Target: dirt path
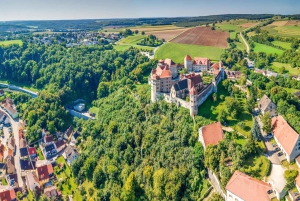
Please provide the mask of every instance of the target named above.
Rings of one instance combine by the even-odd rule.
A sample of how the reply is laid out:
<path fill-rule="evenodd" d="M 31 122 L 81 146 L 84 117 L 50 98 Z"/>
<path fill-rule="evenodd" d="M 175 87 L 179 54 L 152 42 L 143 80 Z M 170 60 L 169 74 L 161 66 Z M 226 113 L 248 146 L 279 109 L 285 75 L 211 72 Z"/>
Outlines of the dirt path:
<path fill-rule="evenodd" d="M 242 33 L 241 31 L 240 34 L 240 35 L 242 39 L 246 46 L 247 52 L 249 55 L 250 50 L 249 46 Z"/>

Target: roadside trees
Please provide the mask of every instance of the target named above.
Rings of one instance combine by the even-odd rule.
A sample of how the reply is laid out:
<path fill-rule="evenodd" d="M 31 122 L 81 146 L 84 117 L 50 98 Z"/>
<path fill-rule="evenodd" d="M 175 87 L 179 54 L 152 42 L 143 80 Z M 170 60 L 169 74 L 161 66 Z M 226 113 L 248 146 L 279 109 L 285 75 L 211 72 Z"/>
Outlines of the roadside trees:
<path fill-rule="evenodd" d="M 266 112 L 263 116 L 262 118 L 263 128 L 262 128 L 264 132 L 269 133 L 272 131 L 271 122 L 271 116 L 269 112 Z"/>

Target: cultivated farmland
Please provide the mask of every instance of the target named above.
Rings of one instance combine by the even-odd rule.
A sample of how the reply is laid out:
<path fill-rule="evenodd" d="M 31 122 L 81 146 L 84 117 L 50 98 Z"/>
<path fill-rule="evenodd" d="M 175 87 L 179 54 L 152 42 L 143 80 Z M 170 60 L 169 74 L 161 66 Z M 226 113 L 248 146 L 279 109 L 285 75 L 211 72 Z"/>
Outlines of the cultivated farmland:
<path fill-rule="evenodd" d="M 185 31 L 189 29 L 188 28 L 186 29 L 180 29 L 168 30 L 156 31 L 146 32 L 146 35 L 150 35 L 150 34 L 154 35 L 159 39 L 165 39 L 166 41 L 170 41 L 168 40 L 172 39 Z"/>
<path fill-rule="evenodd" d="M 24 43 L 20 40 L 9 40 L 7 41 L 0 41 L 0 46 L 3 45 L 3 46 L 7 46 L 11 45 L 16 44 L 20 46 Z"/>
<path fill-rule="evenodd" d="M 262 29 L 267 31 L 272 35 L 286 37 L 291 37 L 300 38 L 300 22 L 298 21 L 292 20 L 294 21 L 276 21 L 271 24 L 264 27 L 262 27 Z"/>
<path fill-rule="evenodd" d="M 190 29 L 181 34 L 177 37 L 170 41 L 171 42 L 179 43 L 184 44 L 198 45 L 209 46 L 224 48 L 228 48 L 228 44 L 226 39 L 230 37 L 229 33 L 220 31 L 213 30 L 212 31 L 210 27 L 197 27 Z"/>

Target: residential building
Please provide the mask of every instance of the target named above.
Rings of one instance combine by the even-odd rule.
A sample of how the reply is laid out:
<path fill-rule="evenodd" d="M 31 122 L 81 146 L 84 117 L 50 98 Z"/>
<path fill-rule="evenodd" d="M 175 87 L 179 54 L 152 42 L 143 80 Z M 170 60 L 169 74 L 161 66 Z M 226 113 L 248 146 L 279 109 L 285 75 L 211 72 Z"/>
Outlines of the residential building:
<path fill-rule="evenodd" d="M 52 143 L 54 140 L 53 135 L 44 135 L 44 143 Z"/>
<path fill-rule="evenodd" d="M 15 191 L 13 187 L 7 186 L 0 186 L 0 200 L 3 201 L 15 201 L 17 200 L 16 197 Z"/>
<path fill-rule="evenodd" d="M 300 192 L 300 175 L 299 173 L 295 180 L 295 185 L 298 191 Z"/>
<path fill-rule="evenodd" d="M 31 160 L 26 160 L 20 159 L 20 165 L 21 171 L 25 177 L 25 173 L 31 171 L 32 171 L 36 169 L 36 162 L 35 160 L 29 161 Z"/>
<path fill-rule="evenodd" d="M 23 148 L 27 147 L 27 143 L 25 139 L 23 138 L 22 137 L 19 141 L 19 148 Z"/>
<path fill-rule="evenodd" d="M 269 112 L 272 118 L 273 117 L 277 115 L 276 109 L 276 106 L 271 100 L 268 96 L 264 95 L 259 101 L 258 104 L 258 108 L 263 115 L 267 112 Z"/>
<path fill-rule="evenodd" d="M 60 139 L 55 142 L 56 148 L 57 153 L 58 153 L 63 150 L 66 146 L 66 142 L 62 139 Z"/>
<path fill-rule="evenodd" d="M 42 186 L 46 183 L 50 181 L 50 178 L 51 180 L 54 176 L 54 173 L 53 168 L 51 163 L 49 164 L 43 165 L 36 168 L 36 172 L 38 177 L 39 184 Z"/>
<path fill-rule="evenodd" d="M 219 141 L 220 141 L 223 139 L 224 135 L 222 128 L 222 126 L 220 122 L 217 122 L 212 124 L 204 126 L 200 128 L 199 129 L 199 136 L 198 141 L 201 142 L 205 150 L 208 145 L 217 145 Z"/>
<path fill-rule="evenodd" d="M 173 85 L 171 88 L 171 94 L 170 92 L 171 97 L 177 97 L 183 99 L 187 97 L 185 96 L 189 96 L 190 91 L 193 87 L 196 91 L 197 94 L 203 87 L 203 82 L 202 78 L 200 74 L 190 73 L 192 74 L 184 75 L 186 76 L 181 75 L 181 80 Z"/>
<path fill-rule="evenodd" d="M 79 131 L 76 131 L 71 138 L 71 140 L 70 144 L 74 146 L 76 145 L 77 139 L 80 135 Z"/>
<path fill-rule="evenodd" d="M 63 156 L 65 159 L 68 165 L 70 166 L 74 160 L 76 160 L 79 156 L 79 154 L 76 149 L 71 146 L 68 146 L 65 150 L 63 154 Z"/>
<path fill-rule="evenodd" d="M 241 77 L 243 75 L 241 71 L 232 71 L 226 70 L 225 72 L 227 76 L 228 79 L 235 81 Z"/>
<path fill-rule="evenodd" d="M 73 128 L 71 125 L 67 130 L 64 135 L 64 138 L 68 141 L 69 141 L 73 133 Z"/>
<path fill-rule="evenodd" d="M 14 105 L 12 100 L 8 98 L 7 98 L 2 101 L 2 105 L 7 112 L 8 112 L 11 117 L 15 119 L 16 118 L 18 117 L 18 113 L 16 109 L 15 105 Z"/>
<path fill-rule="evenodd" d="M 186 68 L 188 72 L 193 72 L 208 71 L 210 68 L 211 63 L 209 58 L 203 58 L 195 57 L 193 61 L 190 55 L 186 55 L 186 57 L 184 59 L 184 67 Z"/>
<path fill-rule="evenodd" d="M 27 147 L 23 147 L 25 148 L 20 148 L 20 158 L 27 158 L 29 155 Z"/>
<path fill-rule="evenodd" d="M 8 184 L 9 185 L 15 187 L 19 187 L 18 180 L 18 175 L 15 173 L 16 174 L 12 174 L 6 175 L 6 180 Z"/>
<path fill-rule="evenodd" d="M 35 147 L 28 147 L 28 150 L 30 157 L 35 158 L 33 157 L 37 157 L 37 151 Z"/>
<path fill-rule="evenodd" d="M 44 189 L 44 193 L 47 197 L 52 198 L 56 198 L 61 196 L 61 191 L 58 191 L 56 187 L 54 186 L 49 186 L 51 187 L 47 187 Z"/>
<path fill-rule="evenodd" d="M 237 170 L 234 173 L 229 181 L 226 186 L 226 201 L 269 201 L 275 196 L 272 192 L 272 190 L 271 185 L 249 176 Z"/>
<path fill-rule="evenodd" d="M 7 145 L 8 149 L 12 150 L 13 153 L 15 149 L 15 141 L 14 137 L 9 137 L 7 141 Z"/>
<path fill-rule="evenodd" d="M 85 108 L 85 104 L 83 103 L 78 103 L 78 104 L 74 106 L 74 109 L 79 112 L 82 112 Z"/>
<path fill-rule="evenodd" d="M 15 172 L 14 158 L 11 156 L 7 156 L 5 160 L 6 160 L 6 170 L 7 174 L 11 174 Z"/>
<path fill-rule="evenodd" d="M 52 143 L 44 144 L 43 145 L 41 144 L 40 146 L 44 156 L 46 159 L 50 159 L 56 156 L 57 154 L 56 146 L 55 146 L 54 142 L 50 142 Z"/>
<path fill-rule="evenodd" d="M 37 189 L 40 189 L 41 186 L 40 185 L 37 177 L 36 172 L 28 172 L 25 177 L 27 188 L 29 188 L 31 191 L 32 192 Z"/>
<path fill-rule="evenodd" d="M 272 118 L 272 130 L 274 137 L 275 141 L 277 142 L 278 146 L 287 159 L 288 163 L 294 160 L 300 153 L 300 136 L 287 122 L 280 114 L 279 116 L 275 117 Z"/>
<path fill-rule="evenodd" d="M 6 173 L 6 164 L 4 163 L 0 163 L 0 177 L 3 177 Z"/>

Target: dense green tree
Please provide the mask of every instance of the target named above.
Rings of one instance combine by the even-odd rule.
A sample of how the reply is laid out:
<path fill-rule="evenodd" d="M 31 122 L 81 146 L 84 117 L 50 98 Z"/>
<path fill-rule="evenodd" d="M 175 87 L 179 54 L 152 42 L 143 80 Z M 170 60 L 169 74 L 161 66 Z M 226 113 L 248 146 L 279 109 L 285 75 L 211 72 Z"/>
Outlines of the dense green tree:
<path fill-rule="evenodd" d="M 253 124 L 252 126 L 251 133 L 254 139 L 258 141 L 261 141 L 262 139 L 262 135 L 259 124 L 258 123 L 256 119 L 254 118 Z"/>
<path fill-rule="evenodd" d="M 262 117 L 263 128 L 262 126 L 262 128 L 264 132 L 269 133 L 272 131 L 271 121 L 271 117 L 270 112 L 266 112 Z"/>

